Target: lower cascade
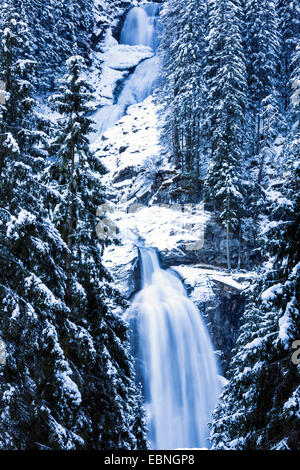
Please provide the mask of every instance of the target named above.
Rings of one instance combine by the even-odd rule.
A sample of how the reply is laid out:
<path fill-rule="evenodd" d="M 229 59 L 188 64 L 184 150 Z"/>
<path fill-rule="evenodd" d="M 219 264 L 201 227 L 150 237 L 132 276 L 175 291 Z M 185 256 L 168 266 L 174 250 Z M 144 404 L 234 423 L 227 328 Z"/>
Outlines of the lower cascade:
<path fill-rule="evenodd" d="M 137 379 L 142 382 L 148 418 L 149 440 L 153 449 L 204 448 L 209 448 L 209 422 L 220 392 L 220 386 L 217 363 L 209 335 L 199 310 L 187 296 L 183 285 L 179 278 L 170 270 L 161 270 L 156 252 L 152 249 L 140 248 L 142 268 L 142 289 L 136 295 L 126 317 L 131 326 L 133 351 L 136 361 Z"/>

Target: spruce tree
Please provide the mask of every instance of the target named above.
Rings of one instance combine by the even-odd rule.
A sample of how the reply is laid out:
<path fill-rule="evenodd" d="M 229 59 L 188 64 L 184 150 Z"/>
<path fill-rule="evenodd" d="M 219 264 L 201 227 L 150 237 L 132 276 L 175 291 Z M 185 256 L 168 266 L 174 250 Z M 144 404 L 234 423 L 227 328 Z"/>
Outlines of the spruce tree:
<path fill-rule="evenodd" d="M 162 61 L 162 89 L 160 98 L 163 103 L 164 125 L 163 142 L 173 154 L 175 165 L 180 168 L 182 172 L 190 176 L 199 177 L 203 156 L 204 143 L 203 126 L 204 90 L 205 90 L 203 73 L 204 61 L 205 38 L 207 25 L 207 11 L 206 2 L 199 0 L 189 0 L 184 4 L 175 0 L 169 0 L 162 13 L 162 32 L 161 45 L 159 53 Z"/>
<path fill-rule="evenodd" d="M 210 130 L 211 160 L 205 183 L 207 200 L 212 201 L 220 219 L 226 228 L 227 236 L 227 268 L 231 269 L 230 248 L 230 233 L 237 231 L 242 219 L 244 207 L 244 196 L 242 187 L 243 175 L 243 139 L 247 101 L 247 92 L 245 60 L 241 40 L 241 10 L 239 1 L 224 0 L 220 1 L 210 0 L 209 5 L 209 40 L 207 54 L 206 74 L 208 107 L 206 117 L 206 125 Z"/>
<path fill-rule="evenodd" d="M 265 232 L 267 250 L 271 257 L 269 263 L 252 288 L 247 309 L 243 316 L 243 325 L 237 345 L 237 350 L 231 365 L 230 380 L 223 393 L 219 404 L 214 414 L 214 423 L 212 429 L 212 440 L 216 449 L 266 450 L 275 449 L 299 449 L 300 377 L 299 365 L 292 362 L 293 345 L 300 335 L 299 301 L 297 295 L 300 280 L 299 261 L 299 246 L 297 240 L 299 233 L 299 166 L 295 161 L 295 152 L 299 152 L 299 134 L 290 149 L 291 161 L 290 175 L 284 183 L 283 194 L 273 211 L 274 220 L 270 223 Z"/>
<path fill-rule="evenodd" d="M 300 256 L 299 247 L 300 169 L 298 158 L 300 147 L 299 116 L 299 101 L 291 99 L 294 104 L 294 113 L 295 124 L 292 128 L 285 151 L 288 156 L 282 181 L 281 194 L 273 204 L 270 223 L 262 230 L 262 247 L 269 260 L 249 291 L 248 304 L 242 320 L 243 324 L 230 371 L 230 380 L 223 393 L 220 402 L 215 411 L 212 429 L 212 440 L 215 449 L 278 450 L 299 449 L 300 436 L 299 431 L 300 399 L 300 365 L 293 353 L 300 337 L 299 292 L 300 279 L 299 260 Z M 292 78 L 291 95 L 295 91 Z"/>
<path fill-rule="evenodd" d="M 84 56 L 87 63 L 90 59 L 91 47 L 94 28 L 94 2 L 89 0 L 8 0 L 13 3 L 16 10 L 22 9 L 23 14 L 27 16 L 29 29 L 31 37 L 31 42 L 30 46 L 38 65 L 35 71 L 35 75 L 34 79 L 39 92 L 48 93 L 54 89 L 56 80 L 63 72 L 66 59 L 72 52 L 73 43 L 76 39 L 80 51 Z"/>
<path fill-rule="evenodd" d="M 58 123 L 53 142 L 53 155 L 55 159 L 49 171 L 50 181 L 57 195 L 57 200 L 53 207 L 53 220 L 68 247 L 69 253 L 65 260 L 64 269 L 66 273 L 66 302 L 71 312 L 69 329 L 74 333 L 74 337 L 69 339 L 66 345 L 68 356 L 76 368 L 76 375 L 80 377 L 84 412 L 88 418 L 85 440 L 87 448 L 104 449 L 135 449 L 138 441 L 133 433 L 135 419 L 136 393 L 132 360 L 128 353 L 128 342 L 127 327 L 115 310 L 125 305 L 120 295 L 112 286 L 112 279 L 102 263 L 101 259 L 104 247 L 104 241 L 97 238 L 96 232 L 97 220 L 96 211 L 105 201 L 104 189 L 101 184 L 101 178 L 105 170 L 98 157 L 90 151 L 88 137 L 92 130 L 92 121 L 89 117 L 92 111 L 93 89 L 84 79 L 84 61 L 81 56 L 73 55 L 67 60 L 67 73 L 63 79 L 60 91 L 51 98 L 55 109 L 64 117 Z M 80 349 L 81 336 L 88 340 Z"/>
<path fill-rule="evenodd" d="M 32 60 L 27 49 L 29 39 L 27 26 L 12 3 L 5 4 L 3 23 L 5 27 L 1 32 L 1 76 L 7 91 L 5 103 L 1 107 L 1 136 L 0 149 L 2 160 L 2 169 L 0 179 L 0 264 L 0 299 L 1 303 L 0 334 L 6 345 L 7 353 L 6 365 L 0 372 L 0 448 L 5 449 L 75 449 L 83 446 L 83 441 L 79 434 L 80 428 L 84 423 L 79 411 L 81 396 L 74 379 L 72 367 L 65 357 L 61 341 L 64 321 L 69 311 L 64 301 L 65 277 L 60 261 L 67 255 L 67 248 L 51 222 L 44 203 L 48 191 L 41 179 L 45 163 L 42 147 L 44 136 L 35 125 L 38 121 L 34 111 Z"/>
<path fill-rule="evenodd" d="M 41 122 L 35 110 L 37 104 L 34 98 L 34 63 L 30 49 L 30 29 L 12 2 L 5 5 L 0 42 L 1 79 L 6 87 L 5 101 L 1 106 L 1 132 L 0 151 L 2 168 L 0 180 L 1 214 L 0 235 L 0 298 L 1 302 L 0 337 L 6 343 L 7 363 L 0 370 L 0 445 L 2 449 L 132 449 L 146 445 L 144 428 L 137 424 L 138 395 L 134 382 L 134 372 L 129 350 L 127 326 L 119 316 L 124 302 L 112 287 L 111 277 L 101 264 L 102 247 L 96 237 L 96 208 L 103 200 L 99 176 L 105 171 L 100 162 L 89 150 L 87 135 L 90 129 L 90 121 L 86 115 L 92 110 L 87 104 L 91 97 L 89 88 L 77 74 L 83 59 L 74 57 L 67 64 L 70 70 L 65 83 L 66 102 L 57 95 L 58 106 L 65 116 L 57 132 L 52 160 L 48 158 L 46 136 L 40 128 Z M 71 133 L 64 141 L 65 132 Z"/>
<path fill-rule="evenodd" d="M 205 39 L 207 24 L 207 9 L 206 2 L 199 0 L 189 0 L 184 4 L 174 0 L 167 2 L 162 14 L 162 35 L 160 51 L 163 67 L 163 74 L 161 98 L 163 102 L 164 121 L 165 125 L 164 142 L 168 141 L 172 143 L 169 147 L 173 154 L 175 164 L 180 167 L 182 172 L 190 176 L 199 177 L 203 156 L 204 143 L 203 124 L 204 93 L 205 89 L 203 76 Z"/>
<path fill-rule="evenodd" d="M 290 114 L 290 118 L 293 123 L 300 128 L 300 123 L 299 119 L 300 113 L 300 42 L 296 48 L 291 60 L 293 68 L 293 72 L 291 73 L 290 84 L 290 102 L 291 102 L 289 110 Z"/>
<path fill-rule="evenodd" d="M 266 113 L 264 105 L 264 100 L 269 96 L 273 95 L 272 99 L 275 106 L 279 108 L 279 102 L 275 103 L 275 99 L 278 99 L 278 70 L 280 41 L 278 19 L 275 3 L 268 0 L 247 0 L 245 12 L 246 22 L 246 39 L 245 37 L 249 93 L 249 101 L 252 117 L 251 121 L 252 133 L 251 140 L 254 145 L 252 150 L 254 155 L 259 155 L 262 147 L 265 143 L 268 126 L 265 119 Z"/>
<path fill-rule="evenodd" d="M 290 99 L 289 86 L 292 72 L 294 67 L 293 68 L 292 58 L 295 52 L 296 46 L 299 41 L 300 27 L 300 1 L 298 0 L 289 1 L 283 0 L 278 0 L 276 4 L 279 21 L 279 29 L 281 38 L 280 51 L 280 87 L 283 99 L 283 109 L 287 112 L 290 106 Z"/>

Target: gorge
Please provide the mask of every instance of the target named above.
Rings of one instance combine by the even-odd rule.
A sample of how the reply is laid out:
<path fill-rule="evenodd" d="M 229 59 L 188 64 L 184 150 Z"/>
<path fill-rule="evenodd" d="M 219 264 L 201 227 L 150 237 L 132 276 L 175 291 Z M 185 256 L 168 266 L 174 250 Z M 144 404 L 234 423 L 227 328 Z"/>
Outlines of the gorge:
<path fill-rule="evenodd" d="M 299 286 L 300 277 L 299 250 L 300 56 L 299 35 L 300 1 L 238 0 L 6 0 L 1 4 L 0 36 L 0 450 L 79 451 L 101 451 L 117 464 L 155 463 L 130 456 L 136 451 L 148 451 L 157 464 L 196 463 L 196 455 L 215 456 L 215 452 L 195 452 L 206 449 L 221 451 L 298 450 L 300 441 Z"/>
<path fill-rule="evenodd" d="M 148 174 L 149 160 L 160 156 L 151 156 L 158 134 L 158 130 L 141 122 L 128 145 L 122 143 L 122 139 L 130 138 L 133 129 L 125 131 L 123 126 L 136 120 L 134 108 L 145 114 L 145 109 L 152 107 L 151 96 L 159 75 L 159 58 L 155 55 L 158 45 L 160 4 L 151 3 L 130 9 L 125 19 L 120 36 L 121 45 L 152 47 L 154 56 L 141 61 L 125 79 L 115 103 L 101 108 L 95 116 L 97 127 L 97 136 L 93 144 L 111 171 L 107 178 L 110 183 L 112 208 L 109 215 L 121 231 L 122 247 L 108 248 L 105 253 L 107 265 L 114 273 L 115 278 L 122 278 L 124 250 L 128 253 L 130 258 L 138 262 L 136 276 L 129 262 L 126 283 L 132 284 L 136 277 L 136 286 L 127 293 L 127 297 L 141 289 L 131 300 L 132 304 L 125 316 L 130 325 L 133 354 L 135 358 L 137 381 L 142 383 L 146 409 L 150 443 L 153 449 L 197 448 L 210 448 L 208 422 L 221 390 L 221 374 L 205 322 L 212 320 L 200 314 L 207 300 L 205 289 L 200 296 L 199 310 L 187 296 L 181 280 L 180 271 L 160 269 L 158 256 L 154 248 L 148 248 L 143 232 L 147 228 L 146 219 L 152 218 L 157 230 L 157 239 L 162 238 L 166 218 L 163 212 L 149 201 L 135 196 L 133 200 L 127 186 L 137 183 L 126 159 L 132 146 L 138 146 L 144 129 L 152 130 L 150 140 L 146 139 L 141 150 L 147 153 L 146 159 L 141 164 L 141 171 L 136 179 L 142 178 L 139 183 L 141 191 L 150 191 L 146 180 L 154 178 L 153 173 Z M 178 204 L 166 204 L 165 211 L 174 215 L 178 226 Z M 206 217 L 201 208 L 194 217 L 202 227 Z M 115 162 L 104 157 L 106 149 L 112 155 L 113 145 L 117 145 Z M 115 177 L 121 172 L 120 167 L 127 168 L 129 179 Z M 133 153 L 129 158 L 138 167 L 137 155 Z M 197 232 L 197 227 L 193 227 L 187 237 Z M 119 289 L 124 289 L 124 279 L 120 279 Z M 119 264 L 112 267 L 111 259 L 117 259 Z M 123 136 L 118 140 L 118 128 Z M 158 211 L 156 215 L 150 213 L 153 209 Z M 129 209 L 130 220 L 125 216 Z M 118 53 L 123 50 L 114 46 Z M 140 206 L 132 210 L 135 204 Z M 144 238 L 143 246 L 139 243 Z M 190 218 L 188 210 L 186 216 Z"/>

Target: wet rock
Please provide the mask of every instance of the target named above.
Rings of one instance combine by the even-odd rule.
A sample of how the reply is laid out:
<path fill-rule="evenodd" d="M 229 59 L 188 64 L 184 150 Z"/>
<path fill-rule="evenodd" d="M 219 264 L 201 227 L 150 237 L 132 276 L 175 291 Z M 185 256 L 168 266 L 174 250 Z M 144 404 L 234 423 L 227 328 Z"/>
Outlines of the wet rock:
<path fill-rule="evenodd" d="M 218 352 L 219 360 L 223 374 L 226 376 L 239 333 L 241 318 L 245 308 L 246 297 L 245 296 L 245 290 L 249 283 L 253 274 L 245 273 L 238 273 L 231 275 L 213 266 L 208 267 L 196 265 L 197 266 L 178 266 L 173 268 L 181 277 L 187 289 L 189 296 L 198 307 L 205 319 L 215 348 Z"/>

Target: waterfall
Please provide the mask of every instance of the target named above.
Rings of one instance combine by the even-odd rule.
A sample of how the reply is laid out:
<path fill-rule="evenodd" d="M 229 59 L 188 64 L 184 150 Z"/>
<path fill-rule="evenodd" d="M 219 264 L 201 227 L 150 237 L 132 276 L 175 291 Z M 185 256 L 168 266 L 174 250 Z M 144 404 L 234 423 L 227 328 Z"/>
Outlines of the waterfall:
<path fill-rule="evenodd" d="M 121 32 L 120 42 L 121 44 L 136 45 L 143 45 L 151 47 L 155 52 L 158 46 L 157 27 L 157 21 L 161 6 L 156 3 L 149 3 L 131 9 L 128 13 Z"/>
<path fill-rule="evenodd" d="M 146 60 L 137 66 L 135 71 L 126 82 L 124 87 L 120 95 L 118 100 L 118 104 L 122 106 L 128 106 L 136 103 L 141 102 L 145 99 L 152 93 L 153 89 L 158 76 L 159 64 L 158 57 L 154 55 L 154 57 Z"/>
<path fill-rule="evenodd" d="M 94 119 L 97 124 L 97 132 L 91 138 L 91 142 L 96 141 L 104 132 L 110 128 L 125 115 L 128 106 L 141 102 L 147 98 L 153 91 L 159 74 L 159 64 L 158 57 L 154 56 L 141 62 L 125 82 L 123 88 L 117 101 L 114 105 L 105 106 L 99 109 L 94 117 Z M 161 9 L 161 5 L 156 3 L 149 3 L 141 6 L 132 8 L 128 13 L 121 32 L 120 43 L 130 45 L 144 45 L 152 48 L 155 53 L 159 42 L 159 14 Z"/>
<path fill-rule="evenodd" d="M 200 448 L 210 448 L 208 423 L 220 392 L 218 369 L 212 345 L 207 329 L 198 309 L 188 297 L 180 280 L 171 270 L 161 270 L 156 252 L 152 249 L 140 248 L 142 268 L 142 289 L 135 297 L 126 317 L 131 327 L 132 335 L 133 353 L 136 359 L 137 379 L 142 381 L 149 423 L 149 439 L 153 449 Z"/>

